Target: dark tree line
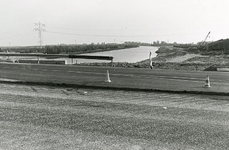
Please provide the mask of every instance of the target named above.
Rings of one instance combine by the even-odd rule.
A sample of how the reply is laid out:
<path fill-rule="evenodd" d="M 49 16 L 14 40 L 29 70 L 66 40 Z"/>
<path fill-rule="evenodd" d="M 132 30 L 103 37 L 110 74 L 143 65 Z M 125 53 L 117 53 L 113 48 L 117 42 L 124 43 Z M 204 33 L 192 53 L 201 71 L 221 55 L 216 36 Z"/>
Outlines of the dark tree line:
<path fill-rule="evenodd" d="M 112 44 L 114 43 L 108 44 L 103 44 L 105 43 L 99 44 L 91 44 L 73 45 L 49 45 L 42 47 L 44 48 L 32 47 L 22 47 L 8 48 L 4 48 L 5 51 L 13 52 L 28 53 L 37 53 L 56 54 L 73 54 L 71 53 L 78 54 L 88 53 L 97 52 L 106 51 L 122 49 L 129 48 L 137 47 L 140 46 L 136 43 L 131 43 L 127 42 L 129 43 L 119 44 Z"/>

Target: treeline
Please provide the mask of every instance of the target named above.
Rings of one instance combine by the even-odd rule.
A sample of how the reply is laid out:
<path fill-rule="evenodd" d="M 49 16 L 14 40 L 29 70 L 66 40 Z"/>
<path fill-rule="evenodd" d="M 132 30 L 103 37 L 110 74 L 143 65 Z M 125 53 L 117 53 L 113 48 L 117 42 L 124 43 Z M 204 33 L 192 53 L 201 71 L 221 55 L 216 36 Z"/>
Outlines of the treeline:
<path fill-rule="evenodd" d="M 4 51 L 14 52 L 25 53 L 37 53 L 56 54 L 73 54 L 71 53 L 77 54 L 90 53 L 94 52 L 98 52 L 114 50 L 130 48 L 138 47 L 139 45 L 136 43 L 132 43 L 116 44 L 112 43 L 104 44 L 106 43 L 98 44 L 93 44 L 94 43 L 90 44 L 72 45 L 48 45 L 41 48 L 35 47 L 24 47 L 4 48 Z"/>

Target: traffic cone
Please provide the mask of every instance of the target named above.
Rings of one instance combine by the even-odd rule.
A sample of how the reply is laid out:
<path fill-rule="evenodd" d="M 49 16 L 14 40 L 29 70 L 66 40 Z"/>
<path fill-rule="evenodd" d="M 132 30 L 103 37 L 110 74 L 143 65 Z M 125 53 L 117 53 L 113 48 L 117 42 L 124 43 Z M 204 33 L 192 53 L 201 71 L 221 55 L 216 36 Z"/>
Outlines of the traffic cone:
<path fill-rule="evenodd" d="M 207 78 L 206 78 L 204 87 L 211 87 L 210 84 L 210 80 L 208 75 Z"/>
<path fill-rule="evenodd" d="M 109 71 L 107 69 L 107 73 L 106 77 L 107 75 L 107 80 L 104 81 L 110 83 L 111 81 L 109 75 Z"/>

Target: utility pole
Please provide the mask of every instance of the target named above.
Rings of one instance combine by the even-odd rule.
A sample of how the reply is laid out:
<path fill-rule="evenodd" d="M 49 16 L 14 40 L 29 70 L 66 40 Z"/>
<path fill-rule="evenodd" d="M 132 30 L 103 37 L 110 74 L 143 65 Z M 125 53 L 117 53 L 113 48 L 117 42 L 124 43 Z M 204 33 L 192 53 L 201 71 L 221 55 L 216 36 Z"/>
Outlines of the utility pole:
<path fill-rule="evenodd" d="M 42 43 L 43 43 L 42 39 L 43 41 L 42 36 L 42 32 L 47 31 L 44 29 L 45 25 L 46 24 L 43 24 L 39 22 L 40 23 L 34 23 L 36 24 L 34 25 L 38 27 L 34 28 L 34 31 L 38 31 L 38 43 L 40 47 L 41 49 L 42 47 Z"/>

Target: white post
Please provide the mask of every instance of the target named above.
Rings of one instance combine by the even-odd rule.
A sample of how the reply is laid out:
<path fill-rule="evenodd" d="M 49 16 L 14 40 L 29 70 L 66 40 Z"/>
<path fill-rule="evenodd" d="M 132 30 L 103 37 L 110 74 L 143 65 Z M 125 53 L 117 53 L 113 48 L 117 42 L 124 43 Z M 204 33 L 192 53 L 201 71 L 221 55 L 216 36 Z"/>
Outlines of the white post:
<path fill-rule="evenodd" d="M 153 68 L 152 61 L 152 53 L 150 51 L 149 58 L 149 62 L 150 64 L 149 63 L 151 70 Z"/>
<path fill-rule="evenodd" d="M 110 83 L 111 81 L 109 75 L 109 71 L 107 69 L 107 73 L 106 77 L 107 75 L 107 80 L 104 81 Z"/>

